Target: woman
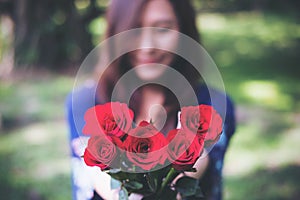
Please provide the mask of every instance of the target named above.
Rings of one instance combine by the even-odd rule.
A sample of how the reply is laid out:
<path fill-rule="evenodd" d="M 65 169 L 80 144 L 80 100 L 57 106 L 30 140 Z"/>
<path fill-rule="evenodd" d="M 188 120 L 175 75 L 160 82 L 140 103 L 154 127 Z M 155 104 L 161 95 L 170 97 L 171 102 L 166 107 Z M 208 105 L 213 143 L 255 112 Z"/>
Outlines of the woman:
<path fill-rule="evenodd" d="M 176 128 L 178 120 L 177 114 L 182 104 L 189 105 L 189 99 L 193 97 L 191 91 L 186 91 L 182 84 L 177 84 L 175 80 L 170 79 L 168 84 L 175 85 L 181 91 L 186 100 L 179 102 L 176 95 L 169 88 L 156 83 L 156 81 L 168 79 L 168 74 L 166 68 L 161 66 L 169 66 L 177 71 L 187 79 L 192 89 L 197 94 L 197 104 L 211 104 L 211 94 L 216 99 L 226 99 L 226 104 L 221 103 L 214 105 L 216 110 L 221 112 L 224 106 L 228 107 L 226 114 L 222 116 L 224 120 L 224 130 L 220 140 L 205 158 L 195 164 L 196 173 L 191 172 L 187 175 L 200 179 L 200 185 L 207 199 L 222 199 L 222 171 L 223 159 L 230 139 L 235 130 L 235 124 L 233 106 L 230 100 L 223 94 L 215 90 L 208 89 L 201 80 L 201 76 L 189 62 L 174 53 L 182 45 L 178 31 L 199 42 L 199 36 L 195 23 L 195 13 L 188 0 L 141 0 L 133 2 L 129 0 L 112 0 L 106 16 L 108 25 L 106 35 L 109 38 L 119 33 L 136 28 L 155 27 L 154 32 L 149 28 L 136 33 L 132 39 L 133 43 L 137 45 L 138 49 L 126 53 L 115 60 L 105 71 L 98 75 L 96 83 L 83 87 L 69 96 L 67 101 L 68 121 L 70 126 L 73 173 L 73 199 L 108 199 L 113 198 L 109 191 L 108 182 L 103 180 L 99 183 L 100 177 L 93 183 L 87 176 L 90 172 L 81 160 L 82 151 L 80 143 L 84 138 L 80 137 L 84 121 L 83 117 L 86 110 L 96 104 L 102 104 L 114 100 L 129 102 L 129 106 L 135 113 L 134 123 L 138 123 L 144 120 L 150 121 L 165 134 L 170 130 Z M 111 58 L 116 54 L 120 45 L 110 44 L 106 57 Z M 135 84 L 140 81 L 148 82 L 138 88 L 129 96 L 127 91 L 131 90 L 131 84 Z M 121 83 L 117 82 L 130 72 L 130 78 Z M 162 118 L 166 118 L 164 123 L 160 123 Z M 127 45 L 125 40 L 121 44 Z M 92 171 L 92 176 L 96 175 Z"/>

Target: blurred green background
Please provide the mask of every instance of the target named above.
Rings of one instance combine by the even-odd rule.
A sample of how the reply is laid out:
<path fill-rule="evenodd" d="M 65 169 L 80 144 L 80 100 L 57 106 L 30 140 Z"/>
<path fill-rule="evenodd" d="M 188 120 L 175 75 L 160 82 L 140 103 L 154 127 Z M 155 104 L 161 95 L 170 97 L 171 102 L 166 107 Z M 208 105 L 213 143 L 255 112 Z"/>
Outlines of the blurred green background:
<path fill-rule="evenodd" d="M 288 199 L 295 200 L 300 198 L 300 83 L 300 26 L 299 3 L 295 0 L 284 1 L 256 0 L 252 1 L 242 0 L 193 0 L 198 13 L 198 25 L 203 45 L 218 66 L 224 80 L 226 90 L 235 103 L 238 126 L 226 156 L 224 172 L 224 191 L 225 199 Z M 71 199 L 69 147 L 68 142 L 68 130 L 64 116 L 64 101 L 66 96 L 72 89 L 76 72 L 87 53 L 98 43 L 103 35 L 106 25 L 102 15 L 107 5 L 107 0 L 25 1 L 11 0 L 1 0 L 0 6 L 0 199 L 57 200 Z"/>

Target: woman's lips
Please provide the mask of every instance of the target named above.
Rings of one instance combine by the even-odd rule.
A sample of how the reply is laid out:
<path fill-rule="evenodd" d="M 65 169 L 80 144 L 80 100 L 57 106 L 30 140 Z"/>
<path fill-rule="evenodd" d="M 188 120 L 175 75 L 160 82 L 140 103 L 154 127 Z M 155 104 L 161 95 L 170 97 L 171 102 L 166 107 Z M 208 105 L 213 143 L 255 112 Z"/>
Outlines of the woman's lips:
<path fill-rule="evenodd" d="M 158 59 L 148 58 L 137 58 L 137 63 L 140 65 L 144 64 L 159 63 L 159 60 Z"/>

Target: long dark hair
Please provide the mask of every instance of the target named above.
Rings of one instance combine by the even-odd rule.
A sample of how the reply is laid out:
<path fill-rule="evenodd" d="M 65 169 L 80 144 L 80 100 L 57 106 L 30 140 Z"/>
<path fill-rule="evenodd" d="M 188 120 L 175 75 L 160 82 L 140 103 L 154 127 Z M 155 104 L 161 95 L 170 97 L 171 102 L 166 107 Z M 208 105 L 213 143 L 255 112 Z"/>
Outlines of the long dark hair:
<path fill-rule="evenodd" d="M 133 2 L 132 0 L 111 0 L 109 7 L 106 14 L 107 25 L 106 38 L 108 38 L 124 31 L 136 28 L 139 28 L 140 21 L 143 9 L 149 0 L 137 0 Z M 131 69 L 130 63 L 127 60 L 125 54 L 114 61 L 106 70 L 99 81 L 98 88 L 98 95 L 102 102 L 106 102 L 111 100 L 111 95 L 116 83 L 124 73 Z M 195 40 L 195 41 L 200 42 L 199 33 L 196 26 L 196 14 L 189 0 L 169 0 L 172 6 L 178 21 L 179 27 L 179 31 Z M 197 85 L 201 77 L 197 71 L 189 63 L 179 56 L 175 55 L 175 57 L 171 67 L 173 68 L 183 75 L 190 83 L 194 89 Z M 179 104 L 172 92 L 165 87 L 166 101 L 170 106 L 174 112 L 179 111 Z M 133 108 L 139 100 L 139 90 L 137 90 L 131 98 L 132 105 Z M 108 52 L 109 56 L 113 56 L 115 52 L 115 47 L 111 47 Z M 126 86 L 122 89 L 126 92 Z"/>

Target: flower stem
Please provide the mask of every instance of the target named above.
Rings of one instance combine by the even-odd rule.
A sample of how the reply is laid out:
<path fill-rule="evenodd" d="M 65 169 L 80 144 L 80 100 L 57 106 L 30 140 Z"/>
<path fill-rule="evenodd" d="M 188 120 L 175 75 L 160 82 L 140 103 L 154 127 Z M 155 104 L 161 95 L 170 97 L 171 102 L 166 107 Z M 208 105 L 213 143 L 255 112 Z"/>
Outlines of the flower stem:
<path fill-rule="evenodd" d="M 164 179 L 160 188 L 158 191 L 157 196 L 159 197 L 162 193 L 167 185 L 175 178 L 176 175 L 177 177 L 177 171 L 172 167 L 168 173 L 165 179 Z"/>

